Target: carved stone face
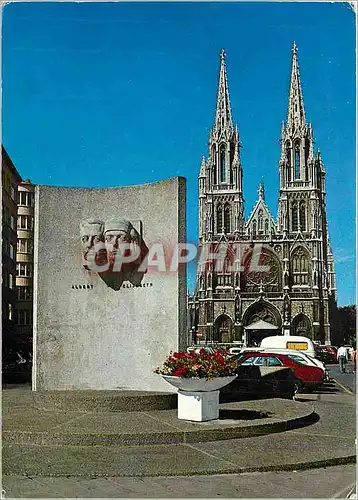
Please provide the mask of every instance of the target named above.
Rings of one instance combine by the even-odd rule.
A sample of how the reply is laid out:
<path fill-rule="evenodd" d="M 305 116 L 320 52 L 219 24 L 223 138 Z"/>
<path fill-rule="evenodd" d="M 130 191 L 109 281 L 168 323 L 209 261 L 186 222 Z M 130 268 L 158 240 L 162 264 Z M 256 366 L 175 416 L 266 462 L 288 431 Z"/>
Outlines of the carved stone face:
<path fill-rule="evenodd" d="M 131 232 L 134 229 L 130 222 L 124 219 L 118 218 L 106 222 L 105 226 L 104 235 L 104 239 L 107 251 L 108 259 L 110 265 L 112 268 L 115 263 L 116 258 L 119 253 L 123 253 L 125 255 L 130 255 L 130 250 L 129 245 L 132 243 Z"/>
<path fill-rule="evenodd" d="M 89 252 L 94 250 L 96 253 L 96 263 L 100 265 L 107 261 L 105 248 L 100 249 L 96 250 L 96 245 L 104 242 L 103 228 L 104 228 L 102 221 L 93 221 L 89 220 L 87 221 L 83 221 L 80 228 L 81 240 L 83 263 L 84 267 L 89 268 L 88 264 Z"/>

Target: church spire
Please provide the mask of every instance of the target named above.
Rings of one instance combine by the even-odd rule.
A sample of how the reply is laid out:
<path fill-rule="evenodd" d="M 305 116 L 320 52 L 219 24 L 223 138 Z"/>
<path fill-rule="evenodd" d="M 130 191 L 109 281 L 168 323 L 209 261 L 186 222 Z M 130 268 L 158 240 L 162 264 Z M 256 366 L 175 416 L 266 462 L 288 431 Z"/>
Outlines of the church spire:
<path fill-rule="evenodd" d="M 215 128 L 217 131 L 225 129 L 232 129 L 233 127 L 231 109 L 227 79 L 226 65 L 225 60 L 226 54 L 223 48 L 220 53 L 220 66 L 219 79 L 217 99 L 216 114 L 215 119 Z"/>
<path fill-rule="evenodd" d="M 297 53 L 297 46 L 295 42 L 294 42 L 292 50 L 292 59 L 291 78 L 290 83 L 289 98 L 287 120 L 287 127 L 292 131 L 306 124 L 305 113 L 304 107 L 302 90 L 301 86 Z"/>

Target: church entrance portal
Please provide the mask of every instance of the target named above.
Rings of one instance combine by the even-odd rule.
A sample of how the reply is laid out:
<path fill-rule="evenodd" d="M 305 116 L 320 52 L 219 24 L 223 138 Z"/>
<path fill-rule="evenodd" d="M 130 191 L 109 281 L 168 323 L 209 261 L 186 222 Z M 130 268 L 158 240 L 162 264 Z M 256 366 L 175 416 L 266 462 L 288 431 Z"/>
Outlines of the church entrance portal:
<path fill-rule="evenodd" d="M 221 343 L 232 343 L 234 335 L 233 334 L 233 323 L 230 317 L 225 314 L 221 314 L 216 320 L 214 326 L 214 342 Z"/>
<path fill-rule="evenodd" d="M 265 301 L 260 301 L 250 306 L 245 313 L 243 319 L 245 335 L 244 343 L 248 347 L 254 347 L 259 346 L 263 338 L 273 335 L 280 335 L 281 333 L 282 322 L 281 317 L 277 309 L 269 303 Z"/>

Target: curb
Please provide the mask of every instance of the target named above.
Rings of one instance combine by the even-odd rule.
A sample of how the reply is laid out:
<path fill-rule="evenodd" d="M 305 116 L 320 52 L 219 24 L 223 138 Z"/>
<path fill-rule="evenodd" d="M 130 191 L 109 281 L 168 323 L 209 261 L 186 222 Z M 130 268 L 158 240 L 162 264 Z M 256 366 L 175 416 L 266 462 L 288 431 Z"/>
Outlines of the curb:
<path fill-rule="evenodd" d="M 237 467 L 230 466 L 226 468 L 224 467 L 202 471 L 195 471 L 183 470 L 179 472 L 174 472 L 168 471 L 165 475 L 152 472 L 149 474 L 135 473 L 137 474 L 117 474 L 119 475 L 91 472 L 90 474 L 82 473 L 49 473 L 47 470 L 46 473 L 36 473 L 25 470 L 19 470 L 3 472 L 3 476 L 20 475 L 29 475 L 32 477 L 79 477 L 84 478 L 89 477 L 93 478 L 108 477 L 166 477 L 170 476 L 174 477 L 187 476 L 206 476 L 232 474 L 239 474 L 257 472 L 277 472 L 305 470 L 311 469 L 322 468 L 340 465 L 356 464 L 356 455 L 350 455 L 345 457 L 340 457 L 322 460 L 275 465 L 261 466 Z"/>

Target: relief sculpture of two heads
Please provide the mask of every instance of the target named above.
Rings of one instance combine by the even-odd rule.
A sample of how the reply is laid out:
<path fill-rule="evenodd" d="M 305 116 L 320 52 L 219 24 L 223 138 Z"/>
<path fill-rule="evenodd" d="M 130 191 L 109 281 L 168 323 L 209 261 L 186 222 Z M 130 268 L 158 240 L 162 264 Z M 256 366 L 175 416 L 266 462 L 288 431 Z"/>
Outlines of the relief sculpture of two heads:
<path fill-rule="evenodd" d="M 116 277 L 121 283 L 125 280 L 138 282 L 146 271 L 145 262 L 143 263 L 148 252 L 148 249 L 141 235 L 128 219 L 120 217 L 116 217 L 104 221 L 95 218 L 83 220 L 80 225 L 80 231 L 82 251 L 82 259 L 83 267 L 88 271 L 97 273 L 102 277 L 112 278 Z"/>

